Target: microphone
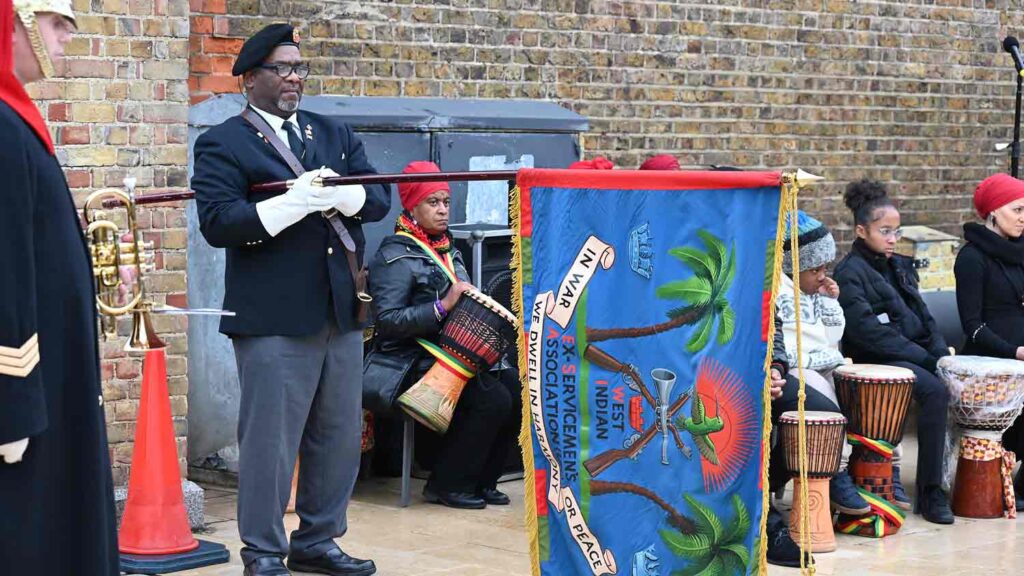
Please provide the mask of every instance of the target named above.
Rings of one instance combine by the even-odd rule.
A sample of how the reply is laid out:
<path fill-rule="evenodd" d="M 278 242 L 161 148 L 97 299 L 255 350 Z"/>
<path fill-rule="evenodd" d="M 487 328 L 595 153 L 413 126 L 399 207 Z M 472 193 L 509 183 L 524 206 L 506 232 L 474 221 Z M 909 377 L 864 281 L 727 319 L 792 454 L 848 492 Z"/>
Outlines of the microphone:
<path fill-rule="evenodd" d="M 1024 59 L 1021 54 L 1019 40 L 1012 36 L 1007 36 L 1002 43 L 1003 49 L 1010 54 L 1013 59 L 1017 71 L 1024 77 Z"/>

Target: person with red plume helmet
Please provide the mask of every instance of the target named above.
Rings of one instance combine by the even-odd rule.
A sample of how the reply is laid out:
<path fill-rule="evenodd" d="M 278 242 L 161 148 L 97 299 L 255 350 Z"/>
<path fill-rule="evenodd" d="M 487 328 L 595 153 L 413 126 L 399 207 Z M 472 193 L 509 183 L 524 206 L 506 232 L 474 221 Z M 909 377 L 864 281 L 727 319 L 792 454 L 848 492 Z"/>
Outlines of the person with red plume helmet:
<path fill-rule="evenodd" d="M 985 179 L 977 186 L 974 196 L 974 208 L 984 224 L 968 222 L 963 227 L 966 243 L 957 256 L 954 269 L 959 316 L 966 337 L 962 354 L 1024 360 L 1024 227 L 1024 182 L 1005 174 L 996 174 Z M 1024 458 L 1024 422 L 1019 418 L 1003 435 L 1003 445 L 1016 453 L 1018 460 Z M 1017 499 L 1017 510 L 1024 510 L 1024 472 L 1019 471 L 1014 482 Z"/>
<path fill-rule="evenodd" d="M 579 170 L 611 170 L 615 168 L 614 164 L 605 157 L 600 156 L 590 160 L 582 160 L 571 163 L 568 167 L 568 169 Z"/>
<path fill-rule="evenodd" d="M 450 188 L 447 182 L 399 183 L 398 188 L 403 210 L 396 221 L 395 234 L 384 239 L 369 266 L 370 290 L 375 309 L 375 339 L 364 368 L 364 382 L 367 389 L 406 389 L 421 378 L 434 363 L 434 358 L 417 342 L 417 338 L 437 342 L 445 318 L 467 291 L 473 289 L 460 252 L 454 246 L 448 229 L 449 219 Z M 497 482 L 519 427 L 521 405 L 518 375 L 503 369 L 496 374 L 483 371 L 468 382 L 457 404 L 447 433 L 440 437 L 422 434 L 416 439 L 417 451 L 434 443 L 437 457 L 423 494 L 427 501 L 455 508 L 480 509 L 490 505 L 509 505 L 509 497 L 497 489 Z M 417 161 L 409 164 L 402 173 L 438 173 L 440 169 L 433 162 Z"/>
<path fill-rule="evenodd" d="M 642 163 L 639 168 L 641 170 L 674 171 L 679 171 L 681 168 L 677 158 L 671 155 L 663 154 L 651 157 Z"/>
<path fill-rule="evenodd" d="M 6 574 L 113 576 L 119 573 L 115 512 L 98 357 L 96 307 L 93 297 L 93 274 L 75 206 L 44 121 L 23 86 L 52 76 L 75 29 L 75 16 L 68 0 L 0 0 L 0 131 L 5 135 L 0 148 L 0 162 L 5 180 L 0 192 L 0 245 L 4 246 L 0 263 L 0 571 Z"/>

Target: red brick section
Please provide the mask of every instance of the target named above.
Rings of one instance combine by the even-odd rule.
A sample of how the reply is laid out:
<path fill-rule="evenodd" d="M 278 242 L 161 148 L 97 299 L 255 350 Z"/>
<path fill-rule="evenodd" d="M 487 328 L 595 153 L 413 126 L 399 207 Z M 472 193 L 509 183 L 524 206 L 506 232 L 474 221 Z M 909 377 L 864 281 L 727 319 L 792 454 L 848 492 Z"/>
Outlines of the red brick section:
<path fill-rule="evenodd" d="M 304 53 L 315 66 L 306 90 L 313 94 L 547 99 L 588 116 L 593 126 L 585 141 L 586 155 L 606 154 L 622 167 L 636 167 L 648 154 L 673 153 L 688 167 L 721 164 L 765 168 L 801 167 L 824 176 L 830 181 L 805 197 L 805 206 L 838 230 L 842 242 L 850 239 L 849 217 L 838 196 L 846 182 L 865 175 L 886 180 L 902 200 L 906 220 L 955 233 L 969 216 L 969 195 L 977 181 L 1006 165 L 992 144 L 1011 138 L 1013 65 L 998 47 L 1002 36 L 1022 28 L 1024 16 L 1004 3 L 939 0 L 929 3 L 798 0 L 687 2 L 600 0 L 488 0 L 435 3 L 420 0 L 339 2 L 230 0 L 226 2 L 192 1 L 192 49 L 196 55 L 189 81 L 193 103 L 220 92 L 238 89 L 201 58 L 234 55 L 229 39 L 240 39 L 269 22 L 288 21 L 301 26 Z"/>
<path fill-rule="evenodd" d="M 48 122 L 57 146 L 57 154 L 79 207 L 88 194 L 102 187 L 122 187 L 125 176 L 134 176 L 138 182 L 137 193 L 184 190 L 187 185 L 187 149 L 189 4 L 186 0 L 74 0 L 79 31 L 66 49 L 67 59 L 63 79 L 38 84 L 29 88 Z M 103 387 L 115 483 L 122 485 L 127 482 L 140 391 L 141 355 L 126 355 L 121 349 L 130 326 L 127 320 L 119 322 L 118 336 L 101 344 Z M 186 291 L 186 224 L 183 210 L 178 207 L 141 208 L 137 216 L 144 240 L 153 240 L 157 247 L 157 269 L 147 280 L 148 293 L 154 302 L 180 301 Z M 186 322 L 183 318 L 157 317 L 154 324 L 168 345 L 168 370 L 172 409 L 178 438 L 179 462 L 185 471 L 185 436 L 187 427 Z"/>

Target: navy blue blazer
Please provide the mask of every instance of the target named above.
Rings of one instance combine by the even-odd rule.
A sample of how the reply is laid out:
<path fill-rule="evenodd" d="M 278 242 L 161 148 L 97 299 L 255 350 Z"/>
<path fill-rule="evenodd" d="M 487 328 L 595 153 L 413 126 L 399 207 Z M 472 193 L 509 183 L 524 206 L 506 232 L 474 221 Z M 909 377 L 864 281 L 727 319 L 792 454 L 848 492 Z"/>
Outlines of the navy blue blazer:
<path fill-rule="evenodd" d="M 250 123 L 238 115 L 208 130 L 197 139 L 194 149 L 194 173 L 191 180 L 202 234 L 212 247 L 226 248 L 225 293 L 223 308 L 236 312 L 236 316 L 222 318 L 219 330 L 226 335 L 279 336 L 307 336 L 321 330 L 332 313 L 341 330 L 356 330 L 354 284 L 342 244 L 326 219 L 314 212 L 271 238 L 257 216 L 256 203 L 281 193 L 250 193 L 251 185 L 296 178 L 284 160 Z M 314 113 L 298 111 L 298 124 L 305 137 L 306 152 L 302 162 L 308 170 L 328 166 L 340 175 L 376 174 L 366 157 L 362 143 L 348 125 Z M 391 195 L 388 185 L 366 185 L 366 203 L 356 216 L 341 218 L 357 245 L 358 261 L 362 264 L 365 241 L 361 223 L 378 221 L 388 215 Z"/>

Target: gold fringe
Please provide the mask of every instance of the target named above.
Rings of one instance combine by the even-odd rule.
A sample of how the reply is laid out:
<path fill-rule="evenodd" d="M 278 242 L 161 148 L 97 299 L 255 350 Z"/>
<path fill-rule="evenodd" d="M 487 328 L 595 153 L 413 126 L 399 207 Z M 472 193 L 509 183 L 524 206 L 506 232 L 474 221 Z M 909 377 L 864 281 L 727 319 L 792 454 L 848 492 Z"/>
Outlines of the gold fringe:
<path fill-rule="evenodd" d="M 799 259 L 797 197 L 799 190 L 799 183 L 795 177 L 788 185 L 793 190 L 788 196 L 787 210 L 790 222 L 790 243 L 796 324 L 796 351 L 798 382 L 798 470 L 801 483 L 800 532 L 799 549 L 809 551 L 811 544 L 807 475 L 808 464 L 805 404 L 806 398 L 806 386 L 804 369 L 800 361 L 802 350 L 802 326 L 800 314 L 801 298 L 799 279 Z M 802 575 L 814 576 L 816 569 L 812 558 L 810 563 L 805 562 L 805 554 L 800 554 L 800 567 Z"/>
<path fill-rule="evenodd" d="M 524 507 L 525 525 L 528 536 L 532 576 L 540 576 L 540 551 L 536 489 L 535 459 L 532 449 L 530 395 L 527 379 L 527 344 L 524 330 L 526 325 L 523 301 L 523 283 L 521 227 L 521 196 L 519 187 L 515 185 L 509 193 L 510 201 L 509 217 L 512 230 L 512 254 L 510 266 L 513 271 L 511 303 L 513 312 L 519 320 L 520 329 L 517 337 L 522 403 L 521 429 L 519 433 L 519 444 L 521 449 L 524 472 Z"/>
<path fill-rule="evenodd" d="M 780 286 L 782 270 L 783 241 L 785 229 L 785 218 L 790 204 L 789 197 L 794 191 L 784 182 L 780 189 L 780 199 L 773 257 L 771 292 L 769 303 L 770 320 L 768 324 L 767 349 L 763 370 L 765 375 L 762 398 L 764 409 L 763 420 L 761 484 L 763 488 L 763 504 L 760 529 L 758 557 L 759 561 L 758 574 L 767 576 L 767 534 L 766 523 L 770 502 L 769 473 L 769 458 L 771 446 L 770 442 L 772 429 L 771 414 L 771 367 L 774 351 L 776 300 Z M 789 176 L 784 174 L 784 179 Z"/>

